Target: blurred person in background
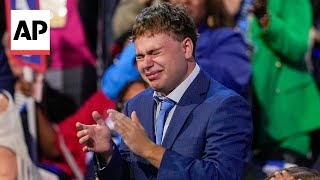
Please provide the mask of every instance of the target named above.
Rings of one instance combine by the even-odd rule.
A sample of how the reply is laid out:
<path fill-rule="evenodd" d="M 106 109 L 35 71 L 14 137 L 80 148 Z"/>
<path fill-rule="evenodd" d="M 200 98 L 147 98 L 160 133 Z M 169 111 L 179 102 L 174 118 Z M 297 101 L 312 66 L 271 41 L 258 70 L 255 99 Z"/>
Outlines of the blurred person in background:
<path fill-rule="evenodd" d="M 143 8 L 147 7 L 152 4 L 160 2 L 160 0 L 120 0 L 120 1 L 114 13 L 112 25 L 114 38 L 117 39 L 122 35 L 131 29 L 135 19 L 136 15 L 138 15 Z"/>
<path fill-rule="evenodd" d="M 95 31 L 94 27 L 85 30 L 80 14 L 77 0 L 63 0 L 61 1 L 40 1 L 40 4 L 43 9 L 49 9 L 58 6 L 58 10 L 66 13 L 61 17 L 52 16 L 59 20 L 50 22 L 51 27 L 50 32 L 50 42 L 51 50 L 50 55 L 48 58 L 48 69 L 45 75 L 45 79 L 49 86 L 55 90 L 68 96 L 73 100 L 78 109 L 85 101 L 85 100 L 97 90 L 96 56 L 94 51 L 95 47 L 94 41 L 91 33 L 85 33 L 89 31 Z M 89 39 L 90 45 L 88 42 Z"/>
<path fill-rule="evenodd" d="M 198 29 L 199 37 L 197 41 L 196 52 L 195 54 L 197 63 L 205 70 L 216 80 L 228 88 L 233 90 L 242 96 L 249 102 L 249 92 L 251 76 L 251 67 L 249 59 L 248 47 L 242 35 L 233 29 L 235 25 L 234 17 L 232 13 L 228 13 L 224 0 L 167 0 L 173 4 L 181 4 L 186 5 L 188 13 L 193 19 Z"/>
<path fill-rule="evenodd" d="M 21 117 L 20 119 L 19 109 L 16 105 L 13 99 L 14 87 L 14 76 L 10 68 L 7 57 L 6 58 L 5 47 L 4 49 L 1 42 L 0 45 L 0 179 L 14 179 L 23 180 L 40 179 L 40 175 L 37 168 L 33 163 L 28 152 L 28 149 L 25 141 L 25 137 Z M 18 86 L 16 92 L 21 90 L 24 86 Z"/>
<path fill-rule="evenodd" d="M 40 179 L 40 175 L 36 166 L 32 161 L 29 155 L 27 146 L 25 142 L 24 131 L 23 133 L 22 122 L 17 107 L 16 107 L 11 94 L 4 90 L 0 88 L 0 150 L 0 179 L 12 179 L 25 180 Z"/>
<path fill-rule="evenodd" d="M 0 43 L 0 74 L 1 72 L 0 81 L 0 89 L 4 89 L 10 93 L 12 96 L 14 92 L 14 78 L 10 69 L 7 57 L 4 51 L 5 51 L 2 45 L 2 43 Z"/>
<path fill-rule="evenodd" d="M 320 173 L 315 170 L 310 169 L 305 167 L 301 167 L 297 166 L 297 167 L 286 168 L 275 172 L 268 176 L 265 180 L 320 180 Z"/>
<path fill-rule="evenodd" d="M 319 13 L 320 5 L 320 1 L 316 0 L 311 0 L 313 12 L 313 26 L 311 36 L 311 54 L 310 58 L 311 62 L 309 61 L 314 78 L 318 86 L 319 91 L 320 89 L 320 11 Z M 320 130 L 319 130 L 312 132 L 313 136 L 312 141 L 314 141 L 312 149 L 313 149 L 313 154 L 318 154 L 318 157 L 314 156 L 313 155 L 313 159 L 317 161 L 314 163 L 313 168 L 319 171 L 320 171 L 320 156 L 319 151 L 320 153 L 320 147 L 318 143 L 317 142 L 319 141 L 320 137 Z"/>
<path fill-rule="evenodd" d="M 311 69 L 313 73 L 315 79 L 317 83 L 319 90 L 320 88 L 320 11 L 319 13 L 320 5 L 320 1 L 316 0 L 311 0 L 312 4 L 313 14 L 313 24 L 311 36 L 312 47 L 311 54 L 311 64 L 310 64 L 312 68 Z"/>
<path fill-rule="evenodd" d="M 232 17 L 232 19 L 234 22 L 236 30 L 239 30 L 244 36 L 245 39 L 248 32 L 248 25 L 249 27 L 248 17 L 251 6 L 253 2 L 253 0 L 223 0 L 227 13 Z"/>
<path fill-rule="evenodd" d="M 254 2 L 253 11 L 254 15 L 250 37 L 255 47 L 252 58 L 253 74 L 253 90 L 256 98 L 253 111 L 256 131 L 255 149 L 259 152 L 261 160 L 272 159 L 276 159 L 285 160 L 285 162 L 301 165 L 309 165 L 307 157 L 312 151 L 312 132 L 320 128 L 319 114 L 320 104 L 320 95 L 315 82 L 307 68 L 305 61 L 305 57 L 309 46 L 309 33 L 312 26 L 312 11 L 310 1 L 302 0 L 285 1 L 283 0 L 258 0 Z M 317 156 L 317 154 L 312 154 L 312 156 Z"/>

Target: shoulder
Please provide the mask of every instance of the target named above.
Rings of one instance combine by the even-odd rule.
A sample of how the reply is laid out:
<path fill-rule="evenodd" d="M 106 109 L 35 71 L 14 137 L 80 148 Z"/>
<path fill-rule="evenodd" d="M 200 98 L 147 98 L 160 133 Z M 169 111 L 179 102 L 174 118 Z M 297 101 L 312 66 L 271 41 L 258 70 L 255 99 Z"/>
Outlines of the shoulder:
<path fill-rule="evenodd" d="M 215 34 L 217 37 L 217 41 L 221 43 L 224 43 L 232 41 L 232 43 L 240 43 L 245 44 L 245 40 L 243 36 L 240 32 L 235 30 L 236 29 L 226 27 L 223 27 L 213 30 L 217 32 Z"/>
<path fill-rule="evenodd" d="M 208 103 L 212 105 L 210 106 L 215 106 L 221 102 L 225 100 L 230 98 L 233 99 L 237 99 L 242 102 L 246 102 L 246 100 L 236 92 L 226 87 L 222 84 L 209 75 L 206 71 L 202 70 L 201 70 L 199 74 L 195 80 L 192 84 L 192 86 L 196 89 L 191 92 L 194 93 L 198 93 L 205 94 L 206 96 L 204 102 L 204 103 Z"/>
<path fill-rule="evenodd" d="M 246 43 L 244 38 L 241 33 L 237 31 L 232 28 L 226 27 L 220 27 L 222 28 L 209 29 L 203 30 L 202 33 L 200 33 L 199 41 L 200 45 L 204 44 L 202 45 L 208 46 L 208 44 L 211 44 L 212 47 L 224 47 L 221 45 L 236 46 L 234 45 L 238 46 L 240 45 L 242 46 L 246 46 Z"/>
<path fill-rule="evenodd" d="M 206 32 L 207 32 L 207 36 L 214 37 L 216 37 L 218 39 L 224 39 L 232 37 L 240 37 L 238 38 L 242 39 L 242 37 L 241 33 L 232 28 L 228 27 L 221 27 L 213 29 L 208 28 Z"/>
<path fill-rule="evenodd" d="M 213 79 L 211 79 L 210 84 L 208 91 L 206 102 L 207 103 L 213 104 L 217 106 L 222 106 L 220 105 L 227 106 L 233 106 L 237 104 L 242 104 L 249 107 L 249 106 L 246 100 L 240 95 L 234 91 L 226 87 L 217 81 Z"/>

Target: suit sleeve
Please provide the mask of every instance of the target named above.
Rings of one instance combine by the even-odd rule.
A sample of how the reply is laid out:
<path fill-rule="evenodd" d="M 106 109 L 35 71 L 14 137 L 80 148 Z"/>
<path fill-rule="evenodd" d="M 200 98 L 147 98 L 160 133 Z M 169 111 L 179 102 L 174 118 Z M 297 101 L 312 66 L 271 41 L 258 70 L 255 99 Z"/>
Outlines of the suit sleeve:
<path fill-rule="evenodd" d="M 100 170 L 97 170 L 97 175 L 99 179 L 104 179 L 121 180 L 125 180 L 129 179 L 130 175 L 128 167 L 128 165 L 124 159 L 123 159 L 121 154 L 117 147 L 114 152 L 111 160 L 108 165 Z"/>
<path fill-rule="evenodd" d="M 249 157 L 252 135 L 252 125 L 250 112 L 247 103 L 239 96 L 230 96 L 221 101 L 217 108 L 213 110 L 208 123 L 206 133 L 206 143 L 202 158 L 201 159 L 197 159 L 189 157 L 185 157 L 175 151 L 167 150 L 166 151 L 161 162 L 158 174 L 158 179 L 164 179 L 168 180 L 179 179 L 191 180 L 196 179 L 226 179 L 230 180 L 237 179 L 241 179 L 243 169 L 245 164 Z"/>
<path fill-rule="evenodd" d="M 302 60 L 307 50 L 309 41 L 309 32 L 312 24 L 312 20 L 311 7 L 309 1 L 301 0 L 296 0 L 293 2 L 287 0 L 282 2 L 281 11 L 283 11 L 281 17 L 277 13 L 270 9 L 271 18 L 270 19 L 270 24 L 268 28 L 262 31 L 262 37 L 269 47 L 273 50 L 282 56 L 287 58 L 284 59 L 294 62 L 298 62 Z"/>
<path fill-rule="evenodd" d="M 97 175 L 99 179 L 103 179 L 122 180 L 126 180 L 131 179 L 130 166 L 130 151 L 123 141 L 122 141 L 120 145 L 119 149 L 115 146 L 114 152 L 110 161 L 108 165 L 100 170 L 98 168 L 97 172 Z M 123 112 L 127 115 L 128 115 L 128 110 L 126 105 Z"/>

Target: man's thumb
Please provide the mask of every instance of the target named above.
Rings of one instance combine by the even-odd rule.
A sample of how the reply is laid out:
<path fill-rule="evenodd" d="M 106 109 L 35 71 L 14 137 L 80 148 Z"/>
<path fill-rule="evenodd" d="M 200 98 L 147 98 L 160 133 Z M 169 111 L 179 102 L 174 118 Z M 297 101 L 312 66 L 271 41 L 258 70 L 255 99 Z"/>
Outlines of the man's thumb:
<path fill-rule="evenodd" d="M 97 111 L 93 111 L 92 116 L 94 120 L 95 120 L 97 124 L 102 126 L 106 126 L 105 122 L 102 118 L 102 117 Z"/>

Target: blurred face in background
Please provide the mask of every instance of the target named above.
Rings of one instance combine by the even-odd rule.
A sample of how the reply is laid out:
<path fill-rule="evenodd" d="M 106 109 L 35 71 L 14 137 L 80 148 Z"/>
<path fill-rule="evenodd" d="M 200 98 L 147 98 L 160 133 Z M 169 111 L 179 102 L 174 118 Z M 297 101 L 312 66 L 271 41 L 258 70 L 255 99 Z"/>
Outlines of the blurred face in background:
<path fill-rule="evenodd" d="M 122 112 L 124 107 L 128 100 L 129 100 L 147 88 L 147 84 L 145 82 L 141 81 L 134 81 L 126 84 L 121 90 L 118 95 L 117 100 L 117 110 L 120 112 Z M 122 92 L 123 91 L 125 92 Z"/>
<path fill-rule="evenodd" d="M 240 8 L 240 7 L 242 0 L 223 0 L 224 6 L 228 14 L 233 17 L 237 14 Z"/>
<path fill-rule="evenodd" d="M 205 20 L 206 16 L 206 7 L 205 9 L 206 0 L 170 0 L 168 1 L 172 4 L 183 4 L 187 6 L 187 9 L 189 14 L 193 19 L 196 25 L 198 25 L 203 21 Z"/>
<path fill-rule="evenodd" d="M 127 101 L 135 96 L 147 88 L 146 87 L 143 83 L 135 82 L 137 83 L 132 84 L 128 89 L 125 94 L 122 101 L 123 101 L 123 107 L 124 105 Z"/>

